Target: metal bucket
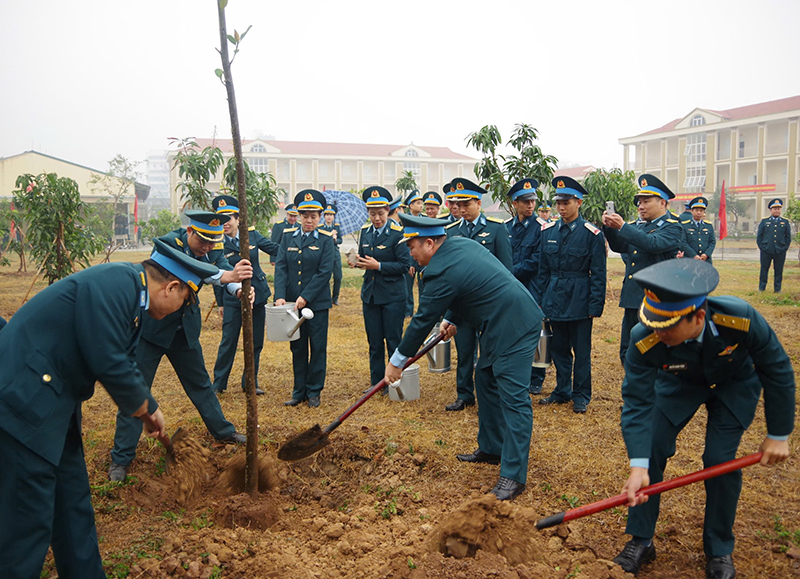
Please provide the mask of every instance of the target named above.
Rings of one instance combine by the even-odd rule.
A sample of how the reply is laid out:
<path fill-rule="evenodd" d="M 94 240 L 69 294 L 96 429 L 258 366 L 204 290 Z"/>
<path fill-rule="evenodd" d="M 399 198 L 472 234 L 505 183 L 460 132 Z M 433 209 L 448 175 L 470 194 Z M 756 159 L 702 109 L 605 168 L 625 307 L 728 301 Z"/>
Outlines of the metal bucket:
<path fill-rule="evenodd" d="M 541 368 L 548 368 L 551 363 L 551 354 L 550 350 L 552 338 L 552 331 L 548 322 L 543 320 L 538 345 L 534 355 L 532 367 Z"/>
<path fill-rule="evenodd" d="M 307 308 L 303 308 L 301 317 L 295 309 L 295 303 L 291 302 L 280 306 L 270 305 L 266 305 L 266 326 L 267 340 L 276 342 L 291 341 L 297 340 L 301 334 L 298 330 L 299 326 L 304 320 L 313 317 L 313 311 Z"/>
<path fill-rule="evenodd" d="M 426 355 L 428 360 L 428 370 L 432 373 L 444 373 L 451 370 L 451 340 L 438 342 Z M 426 342 L 439 334 L 439 327 L 438 324 L 434 328 L 433 332 Z"/>
<path fill-rule="evenodd" d="M 420 368 L 418 364 L 413 364 L 403 371 L 402 377 L 398 388 L 389 388 L 389 399 L 395 401 L 406 401 L 419 399 L 420 393 Z"/>

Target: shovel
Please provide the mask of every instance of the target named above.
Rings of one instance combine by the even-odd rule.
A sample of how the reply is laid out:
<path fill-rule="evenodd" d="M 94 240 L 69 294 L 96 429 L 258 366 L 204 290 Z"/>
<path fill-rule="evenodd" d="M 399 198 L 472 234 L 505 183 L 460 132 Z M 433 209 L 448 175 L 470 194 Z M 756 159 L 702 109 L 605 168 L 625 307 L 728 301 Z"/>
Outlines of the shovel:
<path fill-rule="evenodd" d="M 329 443 L 329 435 L 347 418 L 365 402 L 386 385 L 386 380 L 382 379 L 379 383 L 370 388 L 363 396 L 332 423 L 323 429 L 318 424 L 285 442 L 278 451 L 278 458 L 287 461 L 295 461 L 309 456 L 320 450 Z M 403 366 L 404 370 L 423 356 L 444 338 L 444 332 L 428 339 L 414 357 L 410 358 Z"/>
<path fill-rule="evenodd" d="M 763 453 L 759 452 L 741 458 L 729 461 L 672 479 L 651 485 L 640 490 L 637 495 L 652 496 L 669 490 L 732 472 L 757 463 L 761 460 Z M 627 492 L 616 496 L 562 512 L 545 518 L 538 521 L 535 526 L 539 530 L 558 525 L 564 522 L 579 518 L 628 503 Z"/>
<path fill-rule="evenodd" d="M 171 438 L 165 434 L 160 435 L 156 438 L 164 447 L 166 451 L 165 466 L 165 472 L 169 472 L 170 467 L 176 463 L 174 448 L 174 443 L 185 438 L 188 434 L 180 428 L 178 428 Z M 145 414 L 140 417 L 150 428 L 154 430 L 158 428 L 150 414 Z"/>

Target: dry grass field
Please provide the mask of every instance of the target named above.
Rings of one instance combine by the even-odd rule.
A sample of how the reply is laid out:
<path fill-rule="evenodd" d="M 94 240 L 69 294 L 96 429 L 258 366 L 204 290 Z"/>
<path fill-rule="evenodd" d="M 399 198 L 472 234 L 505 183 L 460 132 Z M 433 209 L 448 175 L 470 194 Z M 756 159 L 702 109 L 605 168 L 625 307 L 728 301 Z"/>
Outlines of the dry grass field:
<path fill-rule="evenodd" d="M 361 313 L 359 272 L 346 270 L 340 306 L 331 310 L 327 378 L 320 409 L 283 407 L 291 392 L 291 359 L 288 343 L 266 343 L 258 382 L 268 393 L 258 398 L 260 449 L 278 486 L 260 496 L 271 524 L 263 531 L 247 524 L 248 497 L 227 496 L 218 482 L 230 458 L 243 455 L 243 448 L 215 447 L 166 359 L 162 362 L 153 389 L 167 419 L 169 432 L 181 427 L 212 451 L 201 494 L 187 504 L 178 503 L 175 476 L 164 472 L 164 451 L 158 444 L 142 439 L 126 483 L 108 483 L 107 475 L 116 408 L 102 388 L 84 406 L 83 432 L 101 550 L 109 577 L 292 578 L 380 577 L 499 578 L 503 579 L 624 577 L 620 569 L 607 563 L 623 546 L 626 509 L 614 509 L 540 533 L 532 525 L 538 518 L 618 494 L 627 476 L 627 461 L 619 427 L 622 373 L 617 354 L 621 311 L 617 306 L 623 264 L 611 259 L 605 314 L 595 322 L 592 362 L 594 395 L 587 414 L 575 415 L 568 406 L 545 407 L 534 404 L 534 428 L 527 489 L 511 506 L 481 499 L 497 479 L 497 467 L 459 463 L 453 455 L 476 448 L 477 413 L 474 407 L 458 413 L 444 412 L 444 406 L 455 398 L 455 347 L 451 373 L 432 374 L 421 364 L 421 399 L 395 403 L 378 395 L 369 400 L 332 434 L 330 445 L 314 456 L 289 464 L 274 457 L 283 440 L 315 424 L 327 425 L 360 397 L 368 381 L 367 347 Z M 740 578 L 800 577 L 800 464 L 796 433 L 790 441 L 795 454 L 776 468 L 746 468 L 736 527 L 737 543 L 734 558 Z M 665 493 L 656 538 L 657 560 L 639 575 L 645 579 L 705 577 L 701 535 L 705 494 L 701 484 Z M 800 272 L 793 260 L 786 266 L 783 295 L 757 293 L 758 262 L 719 262 L 722 281 L 716 293 L 737 295 L 751 302 L 774 327 L 798 370 L 800 351 Z M 702 408 L 679 438 L 677 453 L 666 471 L 669 478 L 701 469 L 705 416 Z M 0 314 L 8 318 L 20 305 L 34 276 L 0 268 Z M 220 397 L 223 412 L 244 433 L 246 400 L 238 385 L 242 359 L 237 360 L 228 392 Z M 201 336 L 207 368 L 212 371 L 221 332 L 221 319 L 213 311 Z M 740 446 L 740 456 L 756 451 L 766 432 L 762 407 Z M 439 550 L 457 530 L 474 540 L 466 558 L 446 557 Z M 147 253 L 116 253 L 115 259 L 138 261 Z M 212 298 L 210 289 L 200 291 L 205 315 Z M 556 377 L 550 369 L 543 393 L 551 392 Z M 49 560 L 41 577 L 57 576 Z"/>

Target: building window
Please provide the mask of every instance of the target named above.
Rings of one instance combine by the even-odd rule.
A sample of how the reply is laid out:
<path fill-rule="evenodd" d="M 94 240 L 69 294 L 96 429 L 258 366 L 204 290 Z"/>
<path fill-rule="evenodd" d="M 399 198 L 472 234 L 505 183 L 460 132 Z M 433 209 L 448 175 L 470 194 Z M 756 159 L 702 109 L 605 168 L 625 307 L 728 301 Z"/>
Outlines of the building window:
<path fill-rule="evenodd" d="M 419 180 L 421 173 L 420 162 L 413 162 L 407 161 L 403 163 L 403 171 L 411 171 L 412 174 L 415 180 Z M 414 158 L 418 158 L 418 152 L 413 149 L 408 149 L 405 153 L 406 157 Z"/>
<path fill-rule="evenodd" d="M 700 193 L 704 191 L 706 175 L 706 149 L 707 145 L 705 133 L 687 135 L 687 145 L 685 150 L 686 172 L 684 187 L 686 193 Z"/>
<path fill-rule="evenodd" d="M 691 120 L 691 126 L 700 126 L 705 124 L 705 120 L 703 116 L 698 114 L 694 116 Z"/>
<path fill-rule="evenodd" d="M 418 153 L 416 150 L 412 149 L 408 149 L 405 153 L 405 156 L 408 157 L 418 157 Z"/>
<path fill-rule="evenodd" d="M 266 148 L 262 145 L 260 144 L 256 144 L 251 147 L 251 152 L 261 153 L 266 152 Z"/>
<path fill-rule="evenodd" d="M 247 159 L 248 164 L 252 170 L 258 173 L 268 173 L 268 159 L 264 157 L 252 157 Z"/>

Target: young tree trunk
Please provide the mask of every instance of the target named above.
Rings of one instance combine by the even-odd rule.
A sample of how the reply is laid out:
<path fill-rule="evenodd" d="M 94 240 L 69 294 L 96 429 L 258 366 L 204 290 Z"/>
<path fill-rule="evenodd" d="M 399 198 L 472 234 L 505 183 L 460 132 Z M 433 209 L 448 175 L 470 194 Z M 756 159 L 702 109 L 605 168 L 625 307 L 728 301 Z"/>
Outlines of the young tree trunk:
<path fill-rule="evenodd" d="M 241 297 L 241 306 L 245 372 L 245 382 L 247 406 L 245 489 L 254 499 L 258 492 L 258 412 L 255 388 L 253 329 L 252 310 L 249 298 L 251 283 L 249 279 L 243 282 Z M 228 43 L 224 4 L 217 0 L 220 38 L 220 51 L 224 79 L 229 107 L 233 143 L 236 162 L 237 189 L 239 208 L 239 232 L 241 259 L 250 259 L 245 175 L 237 110 L 228 50 Z"/>

